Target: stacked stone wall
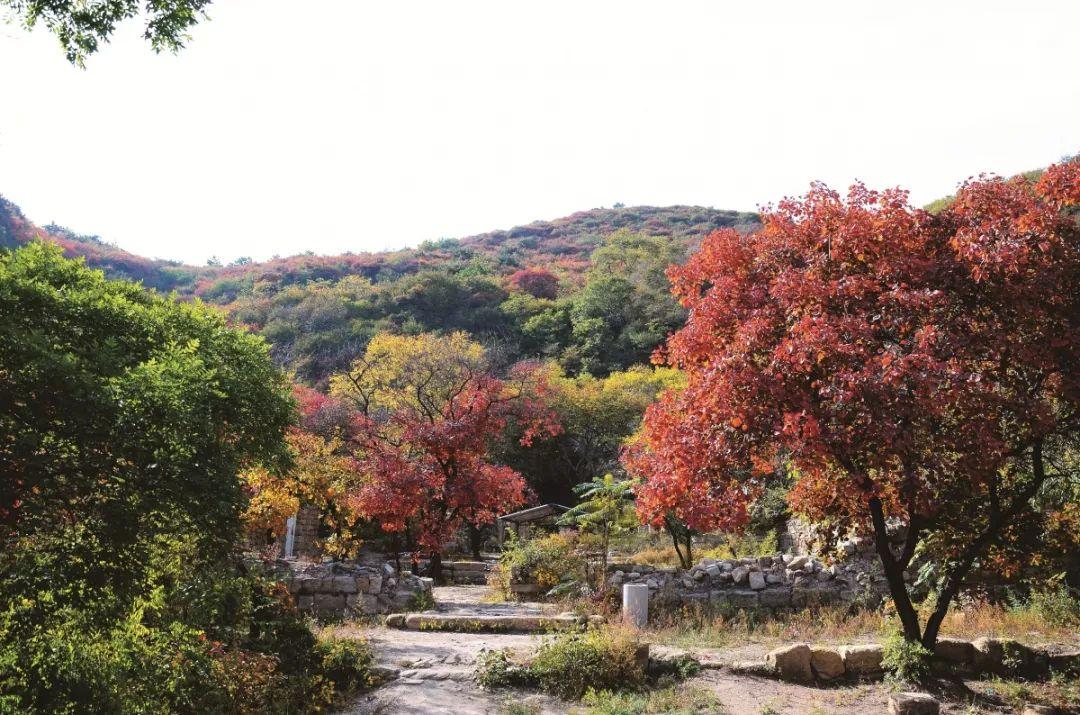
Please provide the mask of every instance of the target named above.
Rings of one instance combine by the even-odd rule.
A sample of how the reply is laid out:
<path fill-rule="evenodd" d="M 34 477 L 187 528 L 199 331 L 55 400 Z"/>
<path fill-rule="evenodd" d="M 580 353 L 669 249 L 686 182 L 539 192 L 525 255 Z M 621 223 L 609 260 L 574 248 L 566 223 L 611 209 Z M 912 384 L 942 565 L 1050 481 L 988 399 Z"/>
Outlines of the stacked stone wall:
<path fill-rule="evenodd" d="M 876 606 L 887 592 L 887 586 L 879 565 L 872 561 L 860 558 L 829 564 L 816 556 L 778 555 L 719 560 L 705 559 L 689 570 L 629 564 L 613 564 L 609 569 L 608 585 L 616 599 L 621 599 L 622 585 L 629 583 L 642 583 L 649 587 L 651 606 L 656 607 L 677 607 L 696 604 L 739 609 L 784 610 L 839 603 L 865 603 Z"/>
<path fill-rule="evenodd" d="M 406 610 L 418 604 L 431 601 L 432 580 L 405 573 L 399 575 L 391 564 L 375 566 L 338 562 L 320 563 L 307 563 L 281 560 L 277 564 L 276 573 L 294 598 L 300 610 L 322 616 L 341 616 L 383 614 Z"/>

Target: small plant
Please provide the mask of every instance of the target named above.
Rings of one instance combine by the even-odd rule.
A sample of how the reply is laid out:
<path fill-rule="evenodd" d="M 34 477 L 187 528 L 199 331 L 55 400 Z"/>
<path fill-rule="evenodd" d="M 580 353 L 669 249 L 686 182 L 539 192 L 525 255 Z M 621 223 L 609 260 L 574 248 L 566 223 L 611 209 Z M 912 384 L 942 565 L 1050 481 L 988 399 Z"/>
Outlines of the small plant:
<path fill-rule="evenodd" d="M 486 650 L 480 653 L 477 660 L 475 679 L 479 686 L 486 689 L 492 689 L 512 687 L 531 687 L 535 685 L 535 679 L 528 667 L 514 662 L 510 659 L 507 651 L 503 650 L 492 651 Z"/>
<path fill-rule="evenodd" d="M 435 600 L 430 590 L 416 591 L 409 600 L 408 606 L 408 610 L 414 612 L 432 610 L 435 608 Z"/>
<path fill-rule="evenodd" d="M 515 595 L 512 585 L 521 584 L 536 584 L 544 593 L 560 587 L 563 592 L 573 591 L 573 584 L 583 584 L 585 580 L 585 560 L 575 550 L 576 545 L 573 535 L 553 534 L 536 539 L 519 540 L 512 536 L 506 545 L 498 563 L 491 573 L 490 582 L 506 599 L 513 599 Z"/>
<path fill-rule="evenodd" d="M 900 633 L 894 632 L 885 643 L 883 651 L 882 666 L 892 681 L 907 683 L 916 683 L 924 680 L 930 675 L 930 665 L 932 653 L 919 643 L 906 640 Z"/>
<path fill-rule="evenodd" d="M 321 674 L 333 683 L 335 697 L 340 699 L 372 685 L 373 681 L 372 669 L 374 658 L 370 647 L 365 641 L 351 638 L 328 637 L 320 640 L 315 648 L 321 660 Z"/>

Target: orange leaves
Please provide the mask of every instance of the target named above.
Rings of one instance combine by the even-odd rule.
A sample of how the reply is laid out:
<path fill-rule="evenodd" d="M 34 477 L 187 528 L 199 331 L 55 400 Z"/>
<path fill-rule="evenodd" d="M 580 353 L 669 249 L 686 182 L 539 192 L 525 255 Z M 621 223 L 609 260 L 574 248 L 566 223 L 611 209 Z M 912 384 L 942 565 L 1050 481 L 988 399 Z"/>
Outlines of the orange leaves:
<path fill-rule="evenodd" d="M 909 206 L 903 190 L 876 192 L 856 184 L 845 198 L 818 184 L 802 199 L 786 199 L 763 213 L 763 229 L 745 237 L 730 231 L 712 233 L 685 265 L 669 270 L 675 294 L 692 313 L 659 355 L 688 375 L 686 390 L 668 393 L 647 412 L 641 438 L 626 455 L 627 468 L 646 481 L 638 493 L 643 516 L 654 521 L 670 510 L 698 528 L 739 522 L 756 481 L 776 467 L 768 463 L 781 453 L 800 476 L 795 498 L 805 510 L 851 524 L 864 518 L 867 495 L 879 495 L 892 514 L 903 514 L 907 503 L 924 512 L 976 499 L 979 485 L 1007 459 L 1006 445 L 1054 430 L 1062 405 L 1080 394 L 1074 366 L 1080 352 L 1076 315 L 1080 315 L 1075 279 L 1079 275 L 1080 231 L 1060 208 L 1080 201 L 1080 163 L 1050 168 L 1036 187 L 1026 180 L 983 179 L 964 185 L 953 205 L 935 216 Z"/>

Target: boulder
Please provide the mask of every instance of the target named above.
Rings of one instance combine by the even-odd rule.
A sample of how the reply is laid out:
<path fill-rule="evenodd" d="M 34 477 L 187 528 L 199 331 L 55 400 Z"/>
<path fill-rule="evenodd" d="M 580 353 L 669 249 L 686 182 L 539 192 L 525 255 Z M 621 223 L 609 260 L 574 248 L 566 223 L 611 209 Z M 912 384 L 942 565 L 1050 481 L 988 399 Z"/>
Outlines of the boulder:
<path fill-rule="evenodd" d="M 748 580 L 750 588 L 754 590 L 763 590 L 766 586 L 766 580 L 764 574 L 757 571 L 748 573 Z"/>
<path fill-rule="evenodd" d="M 1061 652 L 1056 652 L 1048 654 L 1048 663 L 1051 670 L 1055 673 L 1062 673 L 1068 675 L 1080 675 L 1080 650 L 1072 650 Z"/>
<path fill-rule="evenodd" d="M 796 556 L 788 562 L 787 566 L 791 570 L 796 570 L 803 569 L 809 561 L 808 557 L 804 556 Z"/>
<path fill-rule="evenodd" d="M 820 647 L 812 647 L 810 664 L 814 674 L 819 680 L 828 681 L 841 677 L 845 672 L 844 660 L 836 650 Z"/>
<path fill-rule="evenodd" d="M 888 711 L 889 715 L 937 715 L 940 711 L 940 703 L 932 696 L 924 693 L 905 692 L 901 693 L 894 693 L 889 696 Z"/>
<path fill-rule="evenodd" d="M 867 644 L 863 645 L 844 646 L 840 648 L 840 653 L 843 659 L 846 672 L 851 675 L 858 676 L 870 676 L 880 674 L 882 670 L 883 647 L 878 644 Z"/>
<path fill-rule="evenodd" d="M 742 584 L 746 583 L 750 572 L 748 568 L 744 566 L 740 566 L 733 569 L 732 574 L 733 580 L 735 584 Z"/>
<path fill-rule="evenodd" d="M 784 680 L 799 682 L 806 682 L 812 680 L 813 676 L 811 668 L 811 649 L 807 644 L 801 643 L 775 649 L 766 655 L 766 663 L 773 671 L 777 675 Z"/>
<path fill-rule="evenodd" d="M 949 638 L 939 638 L 935 646 L 934 655 L 941 660 L 955 666 L 967 667 L 973 664 L 975 649 L 971 642 L 965 640 Z"/>
<path fill-rule="evenodd" d="M 1004 639 L 980 638 L 973 642 L 973 666 L 977 672 L 984 672 L 1002 676 L 1016 675 L 1031 678 L 1037 678 L 1046 674 L 1049 664 L 1045 655 L 1034 651 L 1016 640 Z"/>

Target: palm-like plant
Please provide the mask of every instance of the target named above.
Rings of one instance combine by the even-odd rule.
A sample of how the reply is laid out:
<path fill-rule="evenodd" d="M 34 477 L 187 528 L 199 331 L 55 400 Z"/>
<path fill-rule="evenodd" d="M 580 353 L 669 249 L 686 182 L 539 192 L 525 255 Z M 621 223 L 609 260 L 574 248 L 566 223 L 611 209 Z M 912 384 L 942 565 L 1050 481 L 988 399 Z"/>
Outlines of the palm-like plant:
<path fill-rule="evenodd" d="M 631 480 L 618 480 L 609 473 L 601 477 L 579 485 L 574 489 L 580 500 L 579 504 L 562 515 L 558 522 L 559 525 L 575 527 L 582 531 L 599 534 L 601 541 L 601 564 L 600 577 L 601 583 L 606 576 L 608 552 L 611 536 L 636 527 L 638 523 L 633 507 L 634 499 Z"/>

